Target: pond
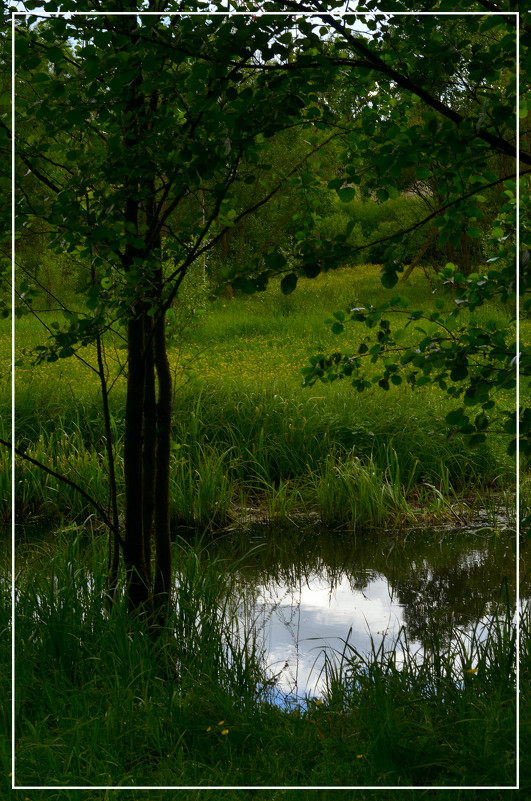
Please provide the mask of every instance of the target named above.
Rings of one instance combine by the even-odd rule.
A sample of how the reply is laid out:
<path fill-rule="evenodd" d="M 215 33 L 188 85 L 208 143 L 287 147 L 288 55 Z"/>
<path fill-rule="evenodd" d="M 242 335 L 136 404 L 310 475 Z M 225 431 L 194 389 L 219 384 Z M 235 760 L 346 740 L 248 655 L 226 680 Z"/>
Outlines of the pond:
<path fill-rule="evenodd" d="M 317 525 L 276 528 L 263 525 L 239 533 L 230 532 L 198 549 L 202 560 L 230 566 L 236 580 L 234 589 L 238 602 L 237 614 L 245 630 L 256 630 L 269 675 L 275 677 L 273 699 L 283 706 L 304 703 L 306 697 L 322 694 L 325 653 L 340 655 L 346 643 L 365 654 L 384 643 L 386 649 L 392 648 L 400 632 L 403 638 L 396 645 L 396 663 L 401 663 L 404 636 L 408 644 L 408 652 L 422 654 L 434 628 L 440 643 L 449 643 L 456 629 L 467 632 L 488 623 L 494 614 L 506 615 L 508 599 L 513 608 L 516 592 L 515 530 L 483 528 L 435 531 L 366 532 L 362 534 L 324 530 Z M 37 543 L 50 538 L 29 527 L 17 535 L 21 558 L 31 570 L 29 553 L 39 554 Z M 528 579 L 521 584 L 522 597 L 530 596 Z M 176 586 L 180 580 L 177 557 Z M 522 565 L 521 576 L 528 575 Z"/>
<path fill-rule="evenodd" d="M 358 536 L 326 532 L 316 528 L 310 531 L 291 530 L 254 532 L 251 538 L 253 548 L 249 554 L 249 537 L 221 541 L 214 549 L 218 555 L 242 559 L 236 575 L 244 598 L 239 614 L 246 627 L 256 626 L 270 673 L 276 677 L 276 696 L 283 705 L 320 694 L 323 684 L 321 673 L 325 662 L 324 652 L 341 654 L 346 640 L 362 654 L 378 647 L 385 636 L 385 648 L 391 647 L 401 630 L 407 638 L 409 651 L 422 650 L 434 626 L 440 642 L 449 641 L 456 627 L 464 631 L 486 624 L 496 611 L 502 615 L 507 611 L 507 591 L 512 605 L 515 597 L 515 538 L 512 532 L 495 533 L 488 529 L 460 531 L 400 533 L 397 538 L 381 535 Z M 401 647 L 398 643 L 397 664 L 401 658 Z"/>

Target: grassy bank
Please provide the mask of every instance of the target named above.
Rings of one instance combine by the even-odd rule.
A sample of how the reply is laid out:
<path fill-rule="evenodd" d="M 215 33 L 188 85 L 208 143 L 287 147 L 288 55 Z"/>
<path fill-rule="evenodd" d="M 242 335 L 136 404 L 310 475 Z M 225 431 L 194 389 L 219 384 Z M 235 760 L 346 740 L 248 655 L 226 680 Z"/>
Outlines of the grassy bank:
<path fill-rule="evenodd" d="M 204 384 L 199 392 L 187 387 L 176 399 L 171 475 L 172 513 L 174 524 L 222 526 L 246 520 L 255 513 L 272 520 L 312 511 L 331 525 L 374 526 L 428 521 L 432 515 L 450 514 L 443 500 L 456 503 L 456 497 L 507 488 L 511 485 L 510 466 L 487 445 L 471 452 L 464 441 L 447 442 L 441 423 L 445 408 L 436 396 L 394 394 L 385 405 L 349 394 L 349 387 L 325 388 L 320 393 L 275 385 L 261 391 L 251 385 L 219 386 Z M 71 478 L 100 500 L 107 498 L 108 486 L 104 457 L 104 435 L 96 404 L 84 403 L 56 409 L 52 393 L 33 396 L 17 405 L 17 428 L 20 446 L 34 459 Z M 57 521 L 63 514 L 82 520 L 94 511 L 75 490 L 26 461 L 18 465 L 16 504 L 19 521 L 37 516 Z M 113 409 L 117 454 L 121 452 L 123 407 Z M 36 399 L 40 409 L 23 409 Z M 121 464 L 118 459 L 118 473 L 121 480 Z"/>
<path fill-rule="evenodd" d="M 395 663 L 395 641 L 366 655 L 356 653 L 346 641 L 340 657 L 328 656 L 325 696 L 289 713 L 270 702 L 266 667 L 254 633 L 236 623 L 235 606 L 240 600 L 233 579 L 238 566 L 219 559 L 205 559 L 193 546 L 178 543 L 175 560 L 179 577 L 176 610 L 156 644 L 118 608 L 109 615 L 102 610 L 106 556 L 101 538 L 87 537 L 86 531 L 73 538 L 71 531 L 39 545 L 19 546 L 15 717 L 17 783 L 30 785 L 211 786 L 309 786 L 511 785 L 515 777 L 515 721 L 514 632 L 507 615 L 493 617 L 486 637 L 454 631 L 455 643 L 450 647 L 433 631 L 422 663 L 405 641 L 405 664 L 400 670 Z M 531 671 L 528 610 L 522 622 L 522 676 Z M 8 639 L 3 637 L 2 678 L 7 696 Z M 523 697 L 522 731 L 529 731 L 527 699 Z M 10 772 L 5 741 L 2 748 L 4 777 Z M 30 799 L 42 797 L 38 789 L 25 792 Z"/>
<path fill-rule="evenodd" d="M 345 382 L 302 388 L 300 371 L 309 354 L 351 347 L 366 331 L 355 325 L 339 340 L 323 322 L 334 309 L 343 308 L 353 299 L 376 302 L 387 294 L 379 282 L 378 269 L 371 265 L 320 276 L 313 281 L 303 281 L 292 296 L 282 296 L 277 285 L 256 296 L 208 301 L 204 292 L 184 293 L 168 332 L 175 335 L 171 359 L 176 381 L 172 463 L 173 523 L 216 527 L 244 523 L 254 516 L 275 520 L 313 513 L 331 525 L 376 527 L 398 525 L 450 514 L 447 503 L 489 492 L 511 489 L 515 468 L 504 452 L 504 437 L 493 432 L 485 443 L 473 451 L 458 435 L 449 441 L 443 420 L 452 403 L 436 388 L 413 391 L 402 385 L 384 393 L 378 387 L 359 395 Z M 25 354 L 44 339 L 36 321 L 24 317 L 18 325 L 17 346 L 21 362 L 17 369 L 16 421 L 18 442 L 28 455 L 73 478 L 99 500 L 106 499 L 105 447 L 96 376 L 78 360 L 72 358 L 34 368 Z M 41 517 L 57 521 L 63 514 L 83 520 L 94 511 L 72 490 L 28 463 L 19 463 L 16 501 L 19 520 Z M 118 375 L 110 395 L 119 479 L 125 397 L 123 374 Z M 407 289 L 417 306 L 431 302 L 431 288 L 421 272 Z M 119 372 L 119 337 L 106 342 L 110 376 Z M 496 307 L 479 310 L 478 316 L 510 318 L 509 311 Z M 95 357 L 87 347 L 81 353 L 88 363 Z M 1 401 L 5 411 L 9 401 L 7 391 Z M 511 406 L 512 396 L 501 401 Z"/>
<path fill-rule="evenodd" d="M 52 543 L 44 538 L 18 545 L 16 684 L 17 781 L 37 788 L 23 793 L 30 799 L 77 797 L 64 791 L 38 791 L 40 785 L 312 786 L 512 785 L 515 767 L 514 630 L 502 615 L 493 617 L 486 641 L 455 630 L 453 651 L 434 630 L 424 662 L 418 662 L 406 642 L 406 667 L 396 669 L 393 641 L 367 655 L 355 653 L 349 645 L 327 663 L 324 697 L 290 713 L 271 703 L 269 676 L 255 633 L 236 624 L 235 556 L 207 560 L 177 537 L 175 565 L 180 577 L 174 613 L 156 644 L 119 609 L 102 613 L 107 553 L 92 509 L 77 492 L 31 464 L 19 461 L 16 479 L 16 510 L 19 521 L 53 522 L 59 532 Z M 385 294 L 374 266 L 323 275 L 284 298 L 275 286 L 264 295 L 211 302 L 200 292 L 185 294 L 168 333 L 175 335 L 171 357 L 176 383 L 171 475 L 173 531 L 177 535 L 181 526 L 244 528 L 256 520 L 285 520 L 311 515 L 329 526 L 359 531 L 466 518 L 481 506 L 489 509 L 489 524 L 512 517 L 513 464 L 505 455 L 505 439 L 494 432 L 474 451 L 458 435 L 449 441 L 443 421 L 452 404 L 438 390 L 426 388 L 413 392 L 401 386 L 384 393 L 377 388 L 359 395 L 343 382 L 302 389 L 300 372 L 308 354 L 352 347 L 365 332 L 354 326 L 347 337 L 337 339 L 322 321 L 354 299 L 376 301 Z M 26 317 L 17 323 L 17 441 L 28 455 L 76 481 L 105 505 L 108 491 L 104 434 L 95 375 L 75 358 L 33 368 L 26 353 L 44 340 L 36 322 Z M 106 357 L 113 388 L 110 397 L 120 493 L 124 405 L 123 355 L 117 335 L 106 340 Z M 522 676 L 530 674 L 529 611 L 522 625 Z M 419 305 L 431 299 L 431 289 L 420 274 L 409 291 Z M 0 397 L 2 437 L 9 438 L 9 388 Z M 10 661 L 7 637 L 3 637 L 1 681 L 7 698 Z M 0 739 L 0 755 L 8 793 L 10 767 L 8 742 Z M 8 575 L 2 585 L 2 632 L 8 633 Z M 522 696 L 523 747 L 529 744 L 529 701 Z M 8 471 L 0 474 L 0 498 L 10 498 Z M 429 798 L 456 798 L 454 791 L 418 791 Z M 291 799 L 295 791 L 271 790 L 263 798 Z M 503 308 L 480 309 L 480 315 L 509 317 Z M 89 797 L 111 799 L 119 793 L 95 790 Z M 172 793 L 147 792 L 138 798 L 171 798 Z M 95 356 L 87 347 L 81 354 L 89 364 Z M 205 797 L 208 793 L 184 792 L 185 798 Z M 358 792 L 356 798 L 373 798 L 370 790 Z M 244 793 L 227 791 L 228 798 L 241 798 Z M 456 797 L 477 797 L 465 791 Z M 8 355 L 0 366 L 7 372 Z"/>

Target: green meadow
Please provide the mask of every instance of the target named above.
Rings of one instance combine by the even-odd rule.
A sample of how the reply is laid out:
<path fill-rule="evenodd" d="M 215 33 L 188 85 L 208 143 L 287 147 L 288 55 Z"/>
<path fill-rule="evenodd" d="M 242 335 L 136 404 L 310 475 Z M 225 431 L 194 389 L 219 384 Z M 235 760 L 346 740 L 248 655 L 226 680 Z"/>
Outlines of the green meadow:
<path fill-rule="evenodd" d="M 414 391 L 405 383 L 384 393 L 378 386 L 359 394 L 345 380 L 303 388 L 301 371 L 312 355 L 354 350 L 369 332 L 361 323 L 351 323 L 339 338 L 325 322 L 335 310 L 348 310 L 356 301 L 378 303 L 389 295 L 380 283 L 378 266 L 366 265 L 323 274 L 312 280 L 302 280 L 294 294 L 285 297 L 274 283 L 263 294 L 211 300 L 199 274 L 188 278 L 171 318 L 168 333 L 173 344 L 170 357 L 175 378 L 172 471 L 173 516 L 175 524 L 217 527 L 245 523 L 249 517 L 276 520 L 314 512 L 329 525 L 376 527 L 426 522 L 448 513 L 449 503 L 477 505 L 479 496 L 495 494 L 512 502 L 515 467 L 505 454 L 506 436 L 493 430 L 484 444 L 472 450 L 461 436 L 450 437 L 443 418 L 452 407 L 450 399 L 431 385 Z M 74 357 L 32 367 L 31 349 L 43 344 L 47 335 L 38 320 L 28 315 L 17 321 L 16 422 L 18 443 L 30 457 L 68 475 L 106 503 L 105 443 L 94 354 L 87 346 Z M 93 510 L 77 492 L 28 462 L 20 462 L 16 487 L 17 519 L 84 520 Z M 123 335 L 118 330 L 107 337 L 106 352 L 113 429 L 119 462 L 125 402 Z M 434 290 L 419 267 L 405 288 L 413 309 L 432 302 Z M 474 318 L 483 325 L 494 317 L 511 325 L 512 309 L 481 307 Z M 3 385 L 3 436 L 8 432 L 9 385 Z M 61 313 L 43 309 L 37 315 L 48 325 L 61 319 Z M 513 392 L 499 399 L 502 407 L 514 408 Z M 1 368 L 7 377 L 10 359 L 7 348 Z M 454 301 L 438 290 L 446 304 Z"/>

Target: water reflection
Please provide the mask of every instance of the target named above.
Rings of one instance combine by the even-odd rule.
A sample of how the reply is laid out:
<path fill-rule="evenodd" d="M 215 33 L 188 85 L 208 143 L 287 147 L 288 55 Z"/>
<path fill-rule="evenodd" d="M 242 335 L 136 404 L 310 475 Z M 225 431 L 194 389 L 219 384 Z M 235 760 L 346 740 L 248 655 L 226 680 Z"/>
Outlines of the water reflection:
<path fill-rule="evenodd" d="M 324 647 L 341 653 L 347 636 L 350 644 L 362 651 L 369 651 L 371 634 L 376 643 L 386 634 L 396 635 L 404 622 L 402 610 L 389 593 L 389 585 L 385 577 L 370 578 L 363 590 L 353 590 L 350 582 L 345 575 L 332 590 L 321 574 L 311 573 L 299 587 L 290 589 L 273 581 L 258 587 L 253 610 L 255 615 L 254 620 L 262 634 L 268 667 L 277 677 L 277 686 L 280 694 L 299 698 L 307 693 L 314 695 L 320 694 L 323 683 L 319 676 L 324 664 Z"/>
<path fill-rule="evenodd" d="M 254 537 L 253 544 L 258 547 L 246 558 L 250 540 L 220 543 L 217 549 L 241 553 L 242 563 L 238 573 L 240 583 L 245 591 L 245 602 L 239 612 L 247 627 L 253 625 L 261 632 L 268 667 L 276 676 L 279 696 L 297 698 L 320 693 L 322 685 L 319 675 L 324 663 L 324 647 L 341 652 L 346 638 L 361 653 L 371 651 L 371 640 L 377 648 L 384 635 L 391 646 L 403 626 L 411 650 L 422 650 L 435 624 L 440 642 L 447 642 L 455 626 L 462 628 L 486 623 L 495 611 L 502 613 L 506 610 L 506 593 L 501 591 L 504 580 L 513 600 L 515 585 L 515 541 L 509 534 L 449 532 L 411 536 L 406 542 L 333 535 L 322 532 L 292 533 L 288 537 L 270 532 Z"/>
<path fill-rule="evenodd" d="M 214 556 L 229 565 L 237 580 L 236 597 L 244 596 L 238 612 L 247 629 L 254 628 L 262 639 L 270 674 L 276 675 L 280 700 L 289 695 L 299 698 L 320 692 L 319 676 L 325 647 L 341 652 L 345 639 L 362 654 L 379 645 L 383 636 L 390 645 L 403 627 L 411 649 L 422 652 L 435 625 L 440 643 L 448 642 L 455 625 L 461 628 L 486 623 L 493 614 L 507 611 L 506 588 L 512 603 L 515 597 L 515 537 L 510 532 L 462 531 L 398 533 L 396 539 L 388 534 L 366 536 L 326 531 L 319 528 L 279 530 L 263 527 L 240 535 L 229 534 L 199 550 L 204 567 L 213 566 Z M 46 552 L 52 565 L 55 543 L 19 537 L 17 558 L 31 566 L 31 559 L 41 560 Z M 529 547 L 521 552 L 522 598 L 530 597 Z M 85 579 L 87 599 L 94 589 L 91 573 Z M 176 588 L 180 587 L 178 548 L 176 554 Z M 37 595 L 37 612 L 41 601 Z"/>

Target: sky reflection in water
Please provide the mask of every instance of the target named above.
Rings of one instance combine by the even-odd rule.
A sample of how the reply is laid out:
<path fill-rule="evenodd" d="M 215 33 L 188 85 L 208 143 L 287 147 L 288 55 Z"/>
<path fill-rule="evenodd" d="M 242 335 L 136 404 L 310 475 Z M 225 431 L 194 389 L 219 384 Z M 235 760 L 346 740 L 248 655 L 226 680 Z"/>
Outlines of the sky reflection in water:
<path fill-rule="evenodd" d="M 412 544 L 393 553 L 371 545 L 364 547 L 343 539 L 344 558 L 338 560 L 338 551 L 335 547 L 330 560 L 325 548 L 306 553 L 304 547 L 297 549 L 300 558 L 285 559 L 277 570 L 267 554 L 268 544 L 264 543 L 264 560 L 241 572 L 242 584 L 245 588 L 245 612 L 240 608 L 241 619 L 248 625 L 254 623 L 261 636 L 270 672 L 277 677 L 277 699 L 279 703 L 320 694 L 324 682 L 318 676 L 324 664 L 323 648 L 341 653 L 345 639 L 363 654 L 371 651 L 371 636 L 376 648 L 386 636 L 385 648 L 391 649 L 402 627 L 406 630 L 410 650 L 422 652 L 423 640 L 430 626 L 436 625 L 443 639 L 448 638 L 454 625 L 462 629 L 487 622 L 495 609 L 505 609 L 501 590 L 504 576 L 513 589 L 515 569 L 513 537 L 486 537 L 470 539 L 461 536 Z M 401 662 L 400 645 L 397 650 L 397 665 Z"/>

